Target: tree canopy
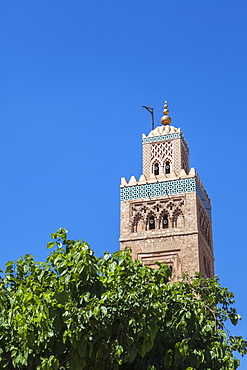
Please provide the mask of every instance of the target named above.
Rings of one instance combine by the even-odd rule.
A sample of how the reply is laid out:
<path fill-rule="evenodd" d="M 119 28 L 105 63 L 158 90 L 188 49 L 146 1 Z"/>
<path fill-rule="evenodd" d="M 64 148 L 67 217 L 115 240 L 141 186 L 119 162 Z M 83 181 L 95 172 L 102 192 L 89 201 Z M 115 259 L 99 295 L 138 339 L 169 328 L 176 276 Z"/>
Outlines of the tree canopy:
<path fill-rule="evenodd" d="M 247 343 L 243 338 L 230 335 L 225 328 L 225 322 L 230 320 L 235 326 L 240 317 L 232 306 L 235 296 L 225 288 L 221 287 L 217 278 L 205 279 L 199 274 L 192 278 L 185 276 L 181 282 L 168 283 L 171 271 L 167 265 L 161 263 L 157 269 L 143 266 L 140 261 L 133 261 L 129 250 L 112 254 L 105 252 L 104 257 L 97 258 L 86 242 L 69 240 L 65 229 L 60 229 L 52 235 L 53 241 L 47 245 L 53 249 L 45 262 L 35 262 L 32 255 L 26 255 L 15 262 L 8 262 L 0 280 L 0 369 L 74 370 L 157 369 L 175 370 L 214 369 L 236 369 L 239 365 L 239 360 L 234 357 L 234 350 L 243 355 L 247 352 Z"/>

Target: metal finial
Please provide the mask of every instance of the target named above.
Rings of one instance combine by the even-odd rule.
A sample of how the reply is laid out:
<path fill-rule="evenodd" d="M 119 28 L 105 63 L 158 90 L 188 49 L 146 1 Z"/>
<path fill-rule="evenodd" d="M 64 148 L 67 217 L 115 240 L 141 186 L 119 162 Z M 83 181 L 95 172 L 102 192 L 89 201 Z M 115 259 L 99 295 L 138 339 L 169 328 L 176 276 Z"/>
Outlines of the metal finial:
<path fill-rule="evenodd" d="M 169 125 L 171 122 L 171 118 L 167 115 L 169 114 L 168 103 L 166 100 L 164 103 L 164 107 L 163 112 L 164 116 L 162 116 L 161 121 L 162 124 L 165 125 Z"/>

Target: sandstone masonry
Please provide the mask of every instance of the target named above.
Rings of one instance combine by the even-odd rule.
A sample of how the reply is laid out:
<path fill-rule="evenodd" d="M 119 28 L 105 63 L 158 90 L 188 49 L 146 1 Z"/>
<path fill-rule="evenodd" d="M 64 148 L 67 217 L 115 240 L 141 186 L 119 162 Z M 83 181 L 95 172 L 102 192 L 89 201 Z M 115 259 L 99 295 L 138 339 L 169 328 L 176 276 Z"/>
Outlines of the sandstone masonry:
<path fill-rule="evenodd" d="M 189 147 L 180 129 L 169 125 L 171 120 L 168 114 L 167 103 L 165 103 L 162 120 L 163 125 L 152 130 L 147 136 L 143 134 L 142 140 L 143 148 L 143 173 L 138 181 L 133 175 L 128 183 L 123 177 L 120 184 L 121 193 L 120 247 L 120 249 L 131 248 L 133 258 L 142 260 L 145 265 L 156 267 L 156 261 L 168 264 L 172 271 L 172 281 L 179 280 L 183 273 L 187 272 L 192 275 L 199 270 L 206 277 L 214 277 L 214 262 L 212 238 L 211 206 L 209 198 L 194 168 L 189 168 Z"/>

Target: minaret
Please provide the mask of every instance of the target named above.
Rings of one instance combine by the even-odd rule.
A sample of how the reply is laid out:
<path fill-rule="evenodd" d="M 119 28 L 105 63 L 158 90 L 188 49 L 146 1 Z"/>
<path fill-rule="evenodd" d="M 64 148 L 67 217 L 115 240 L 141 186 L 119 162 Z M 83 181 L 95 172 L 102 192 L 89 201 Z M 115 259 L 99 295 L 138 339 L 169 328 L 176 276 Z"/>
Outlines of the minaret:
<path fill-rule="evenodd" d="M 151 131 L 147 137 L 144 133 L 142 137 L 143 151 L 143 173 L 138 182 L 133 175 L 128 182 L 122 177 L 121 187 L 120 249 L 131 248 L 133 258 L 142 260 L 145 265 L 156 267 L 156 261 L 167 263 L 172 271 L 172 281 L 179 280 L 183 273 L 187 272 L 192 275 L 199 270 L 206 277 L 214 277 L 214 261 L 212 239 L 212 228 L 210 200 L 194 168 L 189 168 L 189 148 L 180 128 L 176 128 L 170 125 L 171 121 L 167 102 L 165 102 L 160 126 Z"/>

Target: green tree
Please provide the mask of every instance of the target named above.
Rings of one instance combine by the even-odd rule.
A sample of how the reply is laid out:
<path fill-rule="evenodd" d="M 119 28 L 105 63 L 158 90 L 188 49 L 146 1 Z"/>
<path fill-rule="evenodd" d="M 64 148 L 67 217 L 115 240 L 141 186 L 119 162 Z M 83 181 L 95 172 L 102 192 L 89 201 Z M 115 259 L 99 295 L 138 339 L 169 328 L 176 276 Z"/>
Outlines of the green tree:
<path fill-rule="evenodd" d="M 33 256 L 27 255 L 16 262 L 7 262 L 5 274 L 0 281 L 0 369 L 52 370 L 61 369 L 82 370 L 153 369 L 179 370 L 208 369 L 236 369 L 239 365 L 239 360 L 235 358 L 233 352 L 237 351 L 244 355 L 247 348 L 247 344 L 242 337 L 228 336 L 224 324 L 229 319 L 235 325 L 240 317 L 232 306 L 234 295 L 225 288 L 220 287 L 218 279 L 204 279 L 199 275 L 190 280 L 187 276 L 180 282 L 168 284 L 171 272 L 167 265 L 161 264 L 156 270 L 144 266 L 138 261 L 133 261 L 129 251 L 117 252 L 112 255 L 105 253 L 103 258 L 96 258 L 93 252 L 83 240 L 73 241 L 67 239 L 66 229 L 60 229 L 52 235 L 53 241 L 47 245 L 55 248 L 44 263 L 34 261 Z"/>

